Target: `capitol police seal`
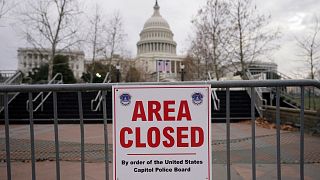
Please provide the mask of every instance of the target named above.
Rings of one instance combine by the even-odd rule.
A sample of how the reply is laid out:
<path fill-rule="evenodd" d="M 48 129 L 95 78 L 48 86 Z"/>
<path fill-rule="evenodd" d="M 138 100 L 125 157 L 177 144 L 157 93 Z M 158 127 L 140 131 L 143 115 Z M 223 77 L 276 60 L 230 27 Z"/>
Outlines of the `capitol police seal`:
<path fill-rule="evenodd" d="M 128 106 L 131 102 L 131 95 L 127 93 L 123 93 L 125 94 L 120 95 L 120 103 L 125 106 Z"/>
<path fill-rule="evenodd" d="M 203 102 L 203 94 L 199 92 L 196 92 L 192 94 L 192 100 L 193 104 L 198 105 L 202 104 Z"/>

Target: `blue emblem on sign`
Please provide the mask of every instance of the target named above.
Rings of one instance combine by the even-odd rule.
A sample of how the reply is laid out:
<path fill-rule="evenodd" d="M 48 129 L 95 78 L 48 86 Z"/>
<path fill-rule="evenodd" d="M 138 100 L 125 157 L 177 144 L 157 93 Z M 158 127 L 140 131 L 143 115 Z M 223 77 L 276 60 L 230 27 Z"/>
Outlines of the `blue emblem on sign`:
<path fill-rule="evenodd" d="M 127 93 L 125 93 L 121 95 L 120 98 L 120 103 L 125 106 L 128 106 L 131 102 L 131 95 Z"/>
<path fill-rule="evenodd" d="M 192 95 L 192 102 L 196 105 L 198 105 L 202 104 L 203 100 L 203 95 L 201 93 L 197 92 L 193 94 Z"/>

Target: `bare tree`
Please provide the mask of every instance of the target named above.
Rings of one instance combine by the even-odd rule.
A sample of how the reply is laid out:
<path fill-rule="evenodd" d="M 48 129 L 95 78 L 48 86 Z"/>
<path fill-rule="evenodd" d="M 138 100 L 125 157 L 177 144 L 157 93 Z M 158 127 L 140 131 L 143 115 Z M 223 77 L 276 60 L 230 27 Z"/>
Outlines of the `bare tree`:
<path fill-rule="evenodd" d="M 124 46 L 124 42 L 126 35 L 123 28 L 123 21 L 121 16 L 119 12 L 115 12 L 112 16 L 107 25 L 106 34 L 107 38 L 105 44 L 105 55 L 109 60 L 109 64 L 111 64 L 115 53 L 119 53 L 123 50 Z"/>
<path fill-rule="evenodd" d="M 202 37 L 197 33 L 201 33 L 199 32 L 196 33 L 198 34 L 193 38 L 192 38 L 191 42 L 191 46 L 188 53 L 190 57 L 191 57 L 196 61 L 194 64 L 196 68 L 197 75 L 196 76 L 198 80 L 204 79 L 202 78 L 204 77 L 203 74 L 202 65 L 205 60 L 204 57 L 205 59 L 204 53 L 205 55 L 204 49 L 202 46 L 202 39 L 201 39 L 197 37 Z"/>
<path fill-rule="evenodd" d="M 115 54 L 122 54 L 124 49 L 124 40 L 126 36 L 123 29 L 123 23 L 122 18 L 119 12 L 115 12 L 111 15 L 109 19 L 105 19 L 100 10 L 97 4 L 93 17 L 89 17 L 89 28 L 87 34 L 87 43 L 92 54 L 92 64 L 91 69 L 89 69 L 91 77 L 91 83 L 93 77 L 96 59 L 100 56 L 104 57 L 108 62 L 108 67 L 109 67 L 108 71 L 111 72 L 112 62 Z"/>
<path fill-rule="evenodd" d="M 304 58 L 303 62 L 304 61 L 307 65 L 308 64 L 310 70 L 309 74 L 311 79 L 315 79 L 316 70 L 316 66 L 320 59 L 320 24 L 318 16 L 314 16 L 313 21 L 313 26 L 314 27 L 310 28 L 310 32 L 306 34 L 306 36 L 300 39 L 296 37 L 297 44 L 301 51 L 301 52 L 300 56 Z"/>
<path fill-rule="evenodd" d="M 271 16 L 266 16 L 258 13 L 257 8 L 252 2 L 252 0 L 233 0 L 229 2 L 230 16 L 230 24 L 232 27 L 233 32 L 231 35 L 231 40 L 230 44 L 232 45 L 229 50 L 229 51 L 233 53 L 232 63 L 236 69 L 241 72 L 242 75 L 244 75 L 247 68 L 253 62 L 258 60 L 273 50 L 278 47 L 272 42 L 279 38 L 279 31 L 272 31 L 269 27 L 269 30 L 267 27 L 270 23 Z M 239 65 L 241 69 L 239 70 Z"/>
<path fill-rule="evenodd" d="M 24 33 L 28 42 L 36 48 L 39 49 L 45 49 L 46 47 L 50 47 L 50 56 L 48 60 L 49 69 L 48 72 L 48 80 L 52 79 L 53 65 L 53 59 L 59 50 L 63 50 L 68 49 L 73 46 L 77 44 L 79 40 L 77 36 L 78 30 L 77 25 L 75 19 L 80 13 L 78 7 L 77 0 L 40 0 L 42 1 L 35 0 L 31 0 L 26 3 L 27 11 L 22 13 L 22 21 L 25 25 L 24 29 Z"/>
<path fill-rule="evenodd" d="M 5 6 L 7 6 L 7 2 L 4 0 L 0 0 L 0 19 L 9 11 L 7 7 Z"/>
<path fill-rule="evenodd" d="M 15 3 L 15 1 L 13 0 L 0 0 L 0 19 L 2 19 L 13 7 L 14 9 Z"/>
<path fill-rule="evenodd" d="M 105 31 L 106 27 L 105 22 L 103 18 L 102 14 L 98 6 L 98 4 L 96 4 L 95 11 L 94 15 L 91 17 L 89 17 L 90 26 L 88 32 L 87 43 L 88 41 L 92 54 L 92 66 L 90 70 L 90 82 L 92 83 L 95 70 L 95 61 L 98 56 L 102 54 L 103 54 L 104 46 L 104 40 L 106 39 L 105 35 L 106 33 Z"/>
<path fill-rule="evenodd" d="M 140 82 L 142 81 L 141 74 L 144 72 L 139 71 L 139 70 L 132 66 L 130 66 L 125 77 L 125 82 Z"/>
<path fill-rule="evenodd" d="M 214 73 L 216 79 L 219 80 L 222 75 L 220 69 L 222 65 L 229 57 L 229 53 L 225 49 L 230 36 L 228 22 L 225 20 L 229 19 L 229 13 L 228 4 L 223 0 L 207 0 L 206 6 L 200 9 L 196 18 L 192 22 L 195 27 L 196 31 L 196 36 L 193 42 L 193 49 L 195 53 L 202 54 L 206 64 L 206 67 L 210 66 Z M 206 73 L 210 70 L 207 68 Z M 210 62 L 207 61 L 210 60 Z"/>
<path fill-rule="evenodd" d="M 194 57 L 188 56 L 183 59 L 183 64 L 185 67 L 184 71 L 180 73 L 184 73 L 183 76 L 184 76 L 184 80 L 187 81 L 192 81 L 197 79 L 197 75 L 194 74 L 197 74 L 197 69 L 198 67 L 194 64 L 196 63 L 194 59 L 192 58 Z M 182 77 L 182 74 L 181 75 Z"/>
<path fill-rule="evenodd" d="M 311 79 L 315 79 L 317 70 L 316 71 L 316 66 L 319 65 L 320 57 L 320 25 L 319 18 L 315 15 L 313 19 L 313 25 L 310 29 L 310 33 L 306 33 L 306 36 L 300 39 L 296 38 L 297 44 L 298 46 L 301 50 L 301 55 L 299 56 L 303 57 L 304 61 L 309 67 L 309 74 Z M 315 90 L 313 86 L 311 89 L 309 87 L 309 110 L 311 107 L 311 99 L 312 99 L 313 108 L 316 109 L 316 105 L 315 98 L 311 98 L 312 93 L 314 97 L 315 95 Z"/>

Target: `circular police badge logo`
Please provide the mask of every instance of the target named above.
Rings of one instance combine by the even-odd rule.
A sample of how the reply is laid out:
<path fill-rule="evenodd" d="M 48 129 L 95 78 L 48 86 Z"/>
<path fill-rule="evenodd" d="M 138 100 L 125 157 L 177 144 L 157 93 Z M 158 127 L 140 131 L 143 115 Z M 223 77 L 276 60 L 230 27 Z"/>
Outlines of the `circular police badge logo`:
<path fill-rule="evenodd" d="M 192 95 L 192 100 L 193 104 L 198 105 L 202 104 L 203 100 L 203 96 L 202 93 L 197 92 L 193 94 Z"/>
<path fill-rule="evenodd" d="M 127 93 L 123 93 L 125 94 L 120 95 L 120 103 L 125 106 L 128 106 L 131 102 L 131 95 Z"/>

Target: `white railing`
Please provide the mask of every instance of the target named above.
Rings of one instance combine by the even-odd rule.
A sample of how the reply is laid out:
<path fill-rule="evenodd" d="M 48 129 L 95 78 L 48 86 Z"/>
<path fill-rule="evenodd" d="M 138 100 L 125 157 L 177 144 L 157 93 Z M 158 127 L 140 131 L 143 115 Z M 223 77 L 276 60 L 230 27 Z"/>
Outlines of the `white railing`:
<path fill-rule="evenodd" d="M 280 94 L 282 98 L 283 96 L 283 102 L 287 104 L 289 106 L 293 108 L 298 109 L 300 108 L 299 101 L 300 88 L 298 87 L 289 87 L 285 88 L 280 88 Z M 272 74 L 273 75 L 273 79 L 272 76 L 271 79 L 288 80 L 289 80 L 293 79 L 289 76 L 276 70 L 256 71 L 249 71 L 248 69 L 248 72 L 252 75 L 253 79 L 257 80 L 259 79 L 262 80 L 266 80 L 267 74 L 268 72 L 270 77 Z M 312 90 L 310 89 L 309 88 L 309 92 L 313 91 L 312 92 L 314 95 L 315 96 L 319 96 L 320 94 L 320 90 L 318 89 L 313 88 Z M 269 92 L 274 93 L 275 89 L 273 88 L 274 89 L 269 89 Z M 261 77 L 266 77 L 263 79 L 264 78 L 261 79 Z M 271 101 L 273 100 L 272 98 Z"/>
<path fill-rule="evenodd" d="M 100 90 L 97 94 L 95 98 L 96 99 L 91 100 L 91 110 L 94 111 L 98 111 L 100 109 L 103 98 L 102 95 L 102 91 Z M 109 71 L 105 77 L 104 81 L 101 83 L 110 83 L 111 81 L 111 79 L 109 79 L 109 73 L 110 75 Z M 97 102 L 98 102 L 96 106 L 93 105 Z"/>
<path fill-rule="evenodd" d="M 11 70 L 0 70 L 0 84 L 8 84 L 7 81 L 9 80 L 18 73 L 21 71 Z"/>
<path fill-rule="evenodd" d="M 22 81 L 23 77 L 23 73 L 21 71 L 17 71 L 14 75 L 11 76 L 7 79 L 6 80 L 3 84 L 9 85 L 16 84 L 20 84 Z"/>
<path fill-rule="evenodd" d="M 41 97 L 41 102 L 35 107 L 33 111 L 35 112 L 39 110 L 41 107 L 41 111 L 43 111 L 43 105 L 44 103 L 52 93 L 52 91 L 48 92 L 48 94 L 44 95 L 44 92 L 40 92 L 32 101 L 34 103 L 40 99 Z M 63 75 L 61 73 L 57 73 L 52 79 L 52 80 L 49 81 L 48 84 L 63 84 Z M 26 103 L 26 109 L 29 110 L 29 100 L 27 100 Z"/>
<path fill-rule="evenodd" d="M 214 110 L 219 111 L 220 109 L 220 100 L 217 95 L 216 92 L 216 88 L 212 88 L 211 96 L 213 100 L 214 104 Z M 210 73 L 211 72 L 208 72 L 208 76 L 210 81 L 212 81 L 212 77 Z"/>
<path fill-rule="evenodd" d="M 214 110 L 219 111 L 220 109 L 220 100 L 217 96 L 216 91 L 216 89 L 212 89 L 211 95 L 213 99 L 214 103 Z"/>
<path fill-rule="evenodd" d="M 1 84 L 5 85 L 8 85 L 21 84 L 23 77 L 23 73 L 21 71 L 17 71 L 16 73 L 6 79 L 6 81 Z M 21 93 L 19 92 L 15 93 L 9 93 L 8 96 L 8 104 L 9 104 Z M 3 101 L 3 96 L 1 93 L 0 98 L 0 113 L 2 112 L 4 108 Z"/>
<path fill-rule="evenodd" d="M 267 100 L 263 98 L 263 91 L 261 87 L 257 87 L 253 88 L 254 91 L 253 93 L 256 98 L 254 98 L 255 102 L 255 105 L 258 112 L 261 117 L 263 115 L 262 112 L 263 111 L 265 110 L 265 106 L 267 105 Z M 256 80 L 249 70 L 248 71 L 247 69 L 246 76 L 248 79 L 249 80 Z M 251 98 L 252 98 L 251 95 L 252 95 L 251 90 L 252 88 L 246 88 L 246 90 L 247 92 L 250 97 Z"/>

